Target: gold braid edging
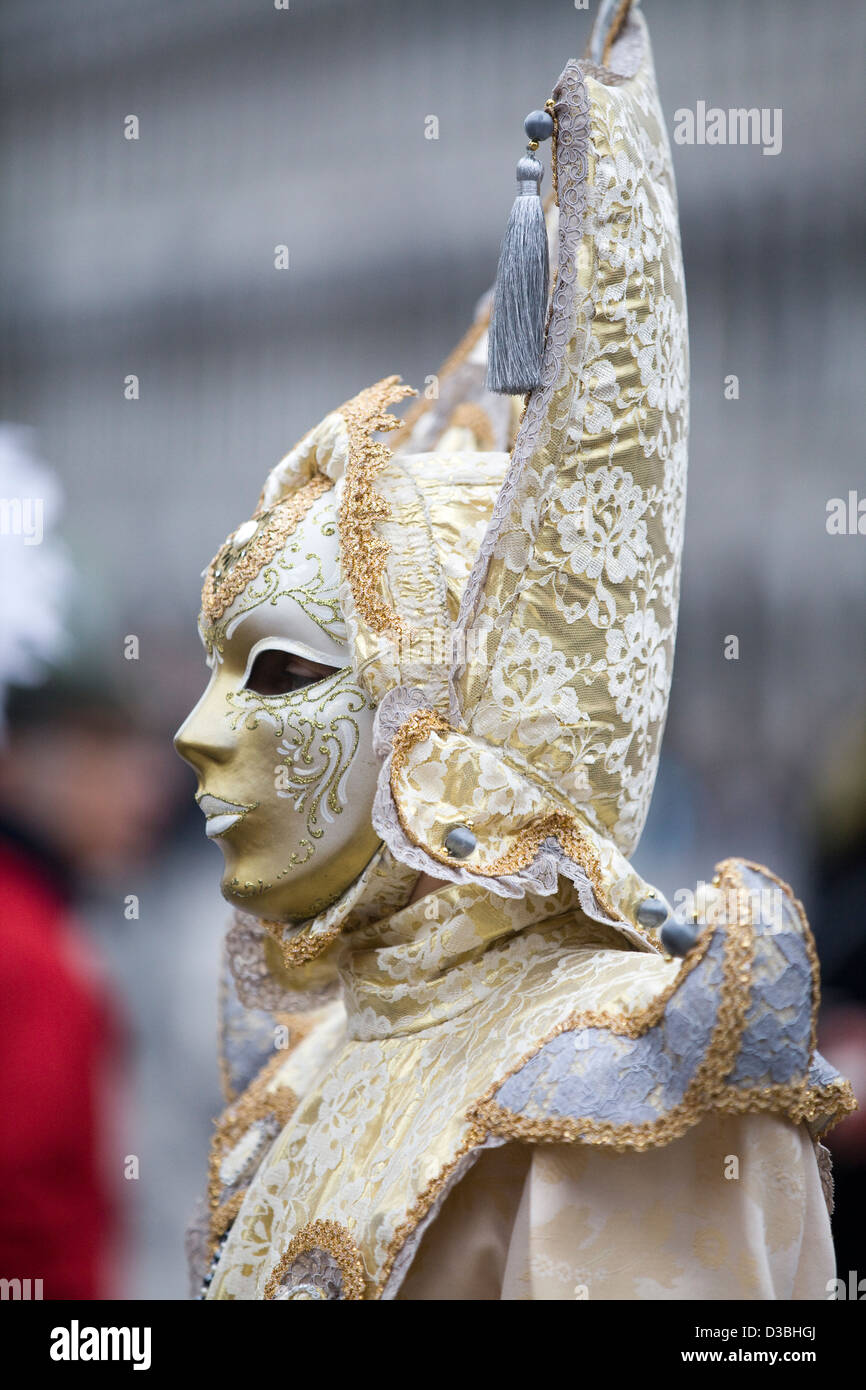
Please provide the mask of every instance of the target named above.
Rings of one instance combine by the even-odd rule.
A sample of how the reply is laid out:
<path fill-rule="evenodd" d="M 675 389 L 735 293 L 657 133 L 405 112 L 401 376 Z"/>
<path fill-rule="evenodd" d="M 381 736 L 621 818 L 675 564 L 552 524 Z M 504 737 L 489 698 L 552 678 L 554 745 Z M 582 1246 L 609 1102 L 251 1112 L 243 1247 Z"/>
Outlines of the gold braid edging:
<path fill-rule="evenodd" d="M 259 918 L 260 925 L 278 946 L 282 954 L 283 960 L 287 968 L 297 967 L 307 963 L 318 956 L 341 934 L 342 928 L 341 924 L 337 923 L 316 934 L 311 933 L 306 927 L 302 927 L 293 937 L 285 938 L 284 933 L 291 924 Z"/>
<path fill-rule="evenodd" d="M 291 1048 L 282 1050 L 268 1060 L 248 1087 L 215 1122 L 215 1131 L 211 1141 L 208 1165 L 209 1236 L 212 1256 L 220 1239 L 232 1224 L 241 1206 L 249 1183 L 245 1184 L 222 1203 L 219 1195 L 224 1184 L 220 1181 L 219 1168 L 227 1152 L 255 1122 L 273 1115 L 280 1129 L 284 1128 L 297 1106 L 297 1096 L 287 1087 L 270 1094 L 266 1090 L 273 1076 L 303 1037 L 297 1037 Z"/>
<path fill-rule="evenodd" d="M 470 1118 L 493 1134 L 516 1139 L 551 1142 L 585 1142 L 608 1145 L 622 1151 L 664 1145 L 681 1136 L 703 1116 L 723 1089 L 724 1079 L 734 1065 L 750 996 L 749 979 L 755 941 L 748 921 L 739 920 L 727 927 L 718 1013 L 709 1047 L 678 1106 L 655 1121 L 634 1125 L 618 1125 L 605 1121 L 563 1119 L 531 1120 L 515 1115 L 492 1099 L 503 1083 L 531 1060 L 551 1038 L 571 1029 L 600 1026 L 597 1014 L 580 1015 L 556 1028 L 539 1041 L 507 1074 L 493 1084 L 470 1113 Z M 631 1016 L 618 1031 L 636 1039 L 658 1023 L 670 998 L 697 961 L 687 961 L 671 986 L 664 993 L 662 1001 L 653 1001 L 646 1009 Z M 703 958 L 713 934 L 712 928 L 702 935 L 698 959 Z"/>
<path fill-rule="evenodd" d="M 830 1111 L 829 1121 L 814 1137 L 819 1140 L 857 1105 L 849 1082 L 840 1080 L 823 1087 L 810 1088 L 806 1081 L 743 1090 L 723 1084 L 735 1061 L 750 1001 L 750 970 L 754 954 L 754 936 L 748 914 L 749 898 L 736 859 L 717 864 L 715 883 L 737 892 L 738 921 L 727 929 L 719 1010 L 708 1053 L 675 1111 L 650 1125 L 622 1126 L 592 1122 L 554 1121 L 525 1121 L 491 1100 L 499 1088 L 556 1035 L 579 1028 L 597 1027 L 636 1038 L 659 1023 L 673 994 L 704 957 L 717 927 L 708 925 L 672 982 L 644 1009 L 623 1017 L 593 1011 L 574 1015 L 557 1025 L 500 1078 L 468 1113 L 469 1130 L 453 1159 L 427 1184 L 392 1236 L 375 1295 L 382 1296 L 401 1248 L 451 1182 L 460 1161 L 492 1135 L 520 1141 L 541 1142 L 589 1142 L 624 1151 L 660 1147 L 680 1137 L 713 1110 L 731 1114 L 773 1111 L 786 1114 L 794 1123 L 813 1120 Z M 812 934 L 802 907 L 787 884 L 763 866 L 744 859 L 741 864 L 774 880 L 788 896 L 800 919 L 812 972 L 812 1032 L 813 1046 L 819 984 L 818 965 Z"/>
<path fill-rule="evenodd" d="M 745 1023 L 750 994 L 750 971 L 754 953 L 754 935 L 748 915 L 748 895 L 736 860 L 728 860 L 717 866 L 716 880 L 724 892 L 732 888 L 738 894 L 738 921 L 727 928 L 719 1013 L 708 1051 L 678 1106 L 657 1120 L 640 1125 L 617 1125 L 589 1120 L 527 1120 L 494 1102 L 493 1097 L 507 1079 L 529 1062 L 549 1040 L 563 1032 L 592 1026 L 636 1038 L 658 1024 L 671 997 L 705 954 L 715 929 L 709 926 L 670 986 L 644 1010 L 618 1021 L 593 1012 L 577 1015 L 557 1026 L 486 1092 L 469 1117 L 488 1132 L 508 1138 L 541 1142 L 584 1142 L 607 1145 L 619 1151 L 662 1146 L 680 1137 L 711 1110 L 734 1114 L 761 1111 L 783 1112 L 795 1123 L 813 1120 L 830 1110 L 830 1117 L 816 1137 L 820 1137 L 858 1106 L 848 1081 L 836 1081 L 825 1087 L 809 1087 L 807 1076 L 796 1082 L 744 1089 L 724 1084 L 733 1066 Z M 784 890 L 799 916 L 811 969 L 812 1000 L 810 1065 L 814 1045 L 819 985 L 818 964 L 811 932 L 802 907 L 788 885 L 763 867 L 747 860 L 741 862 L 751 869 L 766 874 Z"/>
<path fill-rule="evenodd" d="M 349 584 L 358 614 L 374 633 L 381 634 L 388 631 L 400 636 L 404 629 L 399 618 L 382 597 L 381 588 L 389 547 L 383 539 L 375 534 L 374 526 L 391 515 L 387 503 L 374 489 L 374 479 L 377 472 L 391 457 L 391 451 L 383 444 L 370 438 L 372 432 L 394 430 L 402 423 L 385 409 L 388 405 L 417 393 L 414 389 L 401 383 L 398 376 L 391 376 L 366 389 L 340 407 L 338 412 L 345 421 L 348 435 L 348 457 L 339 522 L 341 565 Z"/>
<path fill-rule="evenodd" d="M 812 986 L 811 1010 L 810 1063 L 817 1046 L 817 1024 L 820 1005 L 820 968 L 815 941 L 803 904 L 795 895 L 790 885 L 764 865 L 744 858 L 739 860 L 728 858 L 716 866 L 716 877 L 737 872 L 739 864 L 761 875 L 765 876 L 777 885 L 788 899 L 800 922 L 805 948 L 810 965 Z"/>
<path fill-rule="evenodd" d="M 454 1156 L 432 1180 L 428 1182 L 407 1212 L 405 1218 L 396 1229 L 388 1246 L 385 1259 L 375 1291 L 374 1297 L 381 1298 L 390 1277 L 395 1261 L 406 1241 L 427 1215 L 431 1208 L 449 1185 L 455 1171 L 466 1156 L 474 1149 L 482 1145 L 486 1136 L 483 1130 L 473 1124 Z"/>
<path fill-rule="evenodd" d="M 859 1105 L 849 1081 L 840 1078 L 823 1087 L 809 1087 L 806 1079 L 801 1083 L 791 1083 L 770 1088 L 754 1088 L 751 1092 L 739 1091 L 729 1098 L 729 1109 L 734 1114 L 740 1109 L 776 1109 L 778 1103 L 797 1110 L 800 1118 L 810 1122 L 827 1112 L 829 1119 L 812 1137 L 818 1142 L 847 1115 L 858 1109 Z M 803 939 L 811 970 L 812 992 L 809 1066 L 817 1048 L 817 1029 L 821 998 L 819 962 L 816 945 L 804 906 L 788 883 L 763 864 L 743 858 L 739 861 L 728 859 L 717 866 L 716 873 L 720 875 L 737 869 L 739 863 L 774 882 L 787 897 L 801 924 Z M 740 1096 L 745 1104 L 738 1105 Z"/>
<path fill-rule="evenodd" d="M 267 510 L 257 509 L 251 519 L 260 523 L 247 544 L 235 548 L 230 535 L 208 566 L 202 590 L 202 610 L 212 623 L 218 623 L 234 600 L 282 548 L 318 498 L 333 487 L 332 480 L 316 472 L 296 490 Z M 235 555 L 236 559 L 225 572 L 226 563 Z"/>
<path fill-rule="evenodd" d="M 609 901 L 595 850 L 583 835 L 575 818 L 564 812 L 552 812 L 515 833 L 513 846 L 486 866 L 474 866 L 432 847 L 418 838 L 405 820 L 398 800 L 396 783 L 413 748 L 432 732 L 447 733 L 456 732 L 446 720 L 434 711 L 421 709 L 415 712 L 406 719 L 394 736 L 390 780 L 392 796 L 401 827 L 410 841 L 440 863 L 466 868 L 471 874 L 490 878 L 518 872 L 531 864 L 544 840 L 551 837 L 556 838 L 564 852 L 582 868 L 591 884 L 600 907 L 615 921 L 627 920 Z M 629 925 L 655 946 L 654 942 L 629 920 Z"/>
<path fill-rule="evenodd" d="M 349 1301 L 362 1300 L 365 1295 L 366 1281 L 362 1257 L 358 1247 L 346 1229 L 338 1223 L 330 1220 L 309 1222 L 293 1238 L 269 1276 L 265 1286 L 264 1297 L 268 1301 L 276 1298 L 281 1281 L 295 1260 L 309 1251 L 319 1249 L 331 1255 L 340 1270 L 342 1277 L 342 1298 Z"/>
<path fill-rule="evenodd" d="M 501 1133 L 491 1122 L 494 1111 L 502 1108 L 487 1104 L 486 1096 L 492 1096 L 508 1077 L 518 1070 L 548 1041 L 558 1033 L 576 1026 L 613 1026 L 616 1031 L 631 1033 L 645 1019 L 654 1020 L 663 1013 L 666 1003 L 685 976 L 701 959 L 711 939 L 712 931 L 708 929 L 694 953 L 695 959 L 686 961 L 672 984 L 644 1010 L 630 1018 L 615 1018 L 606 1014 L 589 1013 L 574 1017 L 552 1031 L 493 1086 L 483 1099 L 468 1114 L 469 1130 L 454 1156 L 423 1189 L 392 1236 L 375 1292 L 375 1298 L 381 1298 L 389 1280 L 396 1260 L 405 1243 L 448 1187 L 462 1160 L 475 1149 L 481 1147 L 489 1135 Z M 505 1137 L 522 1138 L 547 1137 L 508 1133 Z M 644 1022 L 644 1028 L 652 1025 Z"/>

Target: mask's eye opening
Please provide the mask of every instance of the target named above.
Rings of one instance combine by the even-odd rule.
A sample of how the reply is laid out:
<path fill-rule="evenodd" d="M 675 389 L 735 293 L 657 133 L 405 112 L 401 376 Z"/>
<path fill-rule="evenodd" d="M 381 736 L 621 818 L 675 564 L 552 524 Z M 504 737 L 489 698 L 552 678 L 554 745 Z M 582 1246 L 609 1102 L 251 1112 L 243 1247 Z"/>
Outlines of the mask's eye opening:
<path fill-rule="evenodd" d="M 256 655 L 244 688 L 264 696 L 273 696 L 291 693 L 318 682 L 334 674 L 337 668 L 313 661 L 280 649 L 272 648 L 263 650 Z"/>

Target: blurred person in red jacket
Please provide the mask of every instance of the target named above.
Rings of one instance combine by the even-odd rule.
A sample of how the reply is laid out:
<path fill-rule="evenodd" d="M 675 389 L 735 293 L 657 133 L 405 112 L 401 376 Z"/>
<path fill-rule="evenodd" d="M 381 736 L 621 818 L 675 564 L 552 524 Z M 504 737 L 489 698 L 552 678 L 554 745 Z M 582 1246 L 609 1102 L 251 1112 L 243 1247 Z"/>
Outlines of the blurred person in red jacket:
<path fill-rule="evenodd" d="M 112 1271 L 123 1154 L 111 1131 L 121 1031 L 110 991 L 71 904 L 80 886 L 96 884 L 147 852 L 167 803 L 163 746 L 137 729 L 127 710 L 91 675 L 89 689 L 48 673 L 69 649 L 64 612 L 74 575 L 54 532 L 61 503 L 56 479 L 33 453 L 30 431 L 0 422 L 0 1298 L 93 1299 L 117 1293 Z"/>
<path fill-rule="evenodd" d="M 10 702 L 6 743 L 0 751 L 0 1021 L 0 1278 L 26 1281 L 46 1299 L 97 1299 L 117 1294 L 112 1273 L 117 1232 L 115 1195 L 122 1177 L 123 1153 L 112 1139 L 122 1034 L 112 995 L 72 906 L 79 883 L 98 881 L 139 857 L 151 845 L 165 807 L 164 787 L 151 736 L 131 729 L 126 713 L 103 698 L 54 683 L 37 691 L 15 692 Z"/>

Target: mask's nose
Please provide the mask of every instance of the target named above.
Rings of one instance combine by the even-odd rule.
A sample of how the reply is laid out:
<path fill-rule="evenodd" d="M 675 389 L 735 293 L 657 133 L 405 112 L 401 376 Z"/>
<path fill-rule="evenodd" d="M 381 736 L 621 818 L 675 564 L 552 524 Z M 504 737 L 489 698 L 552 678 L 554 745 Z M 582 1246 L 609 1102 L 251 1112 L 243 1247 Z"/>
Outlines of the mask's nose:
<path fill-rule="evenodd" d="M 234 750 L 234 735 L 224 719 L 209 717 L 204 696 L 201 702 L 192 710 L 174 736 L 174 745 L 179 755 L 199 773 L 203 773 L 208 765 L 227 763 Z"/>

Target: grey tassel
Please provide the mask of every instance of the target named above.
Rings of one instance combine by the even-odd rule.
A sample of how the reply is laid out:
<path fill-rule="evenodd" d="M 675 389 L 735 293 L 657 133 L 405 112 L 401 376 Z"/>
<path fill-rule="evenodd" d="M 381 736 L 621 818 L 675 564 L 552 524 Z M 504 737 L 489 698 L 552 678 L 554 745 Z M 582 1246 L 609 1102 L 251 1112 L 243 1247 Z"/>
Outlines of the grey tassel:
<path fill-rule="evenodd" d="M 530 153 L 521 158 L 517 166 L 518 193 L 512 208 L 500 252 L 489 333 L 487 387 L 493 392 L 518 396 L 534 389 L 540 384 L 548 295 L 549 266 L 546 224 L 539 186 L 543 171 L 542 163 Z"/>

